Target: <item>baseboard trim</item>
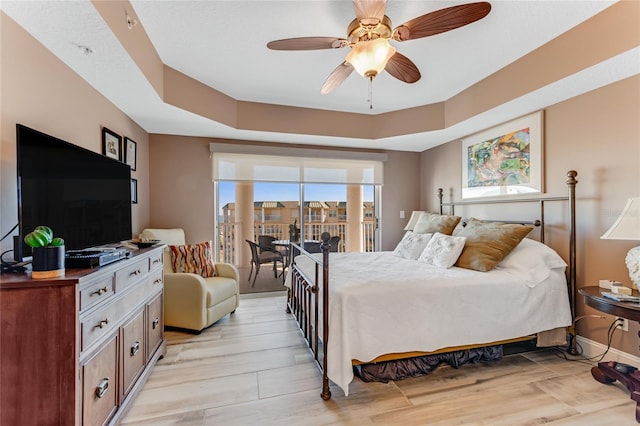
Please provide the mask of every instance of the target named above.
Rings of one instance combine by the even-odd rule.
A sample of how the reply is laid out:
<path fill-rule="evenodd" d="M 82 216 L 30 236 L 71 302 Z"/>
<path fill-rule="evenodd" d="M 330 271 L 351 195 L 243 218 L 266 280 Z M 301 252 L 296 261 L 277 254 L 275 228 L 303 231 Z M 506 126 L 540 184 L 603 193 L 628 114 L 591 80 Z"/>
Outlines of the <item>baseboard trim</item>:
<path fill-rule="evenodd" d="M 581 336 L 577 336 L 576 339 L 582 348 L 583 350 L 583 355 L 588 358 L 599 356 L 606 350 L 606 346 L 598 342 L 585 338 Z M 615 361 L 636 366 L 640 366 L 640 357 L 624 352 L 614 348 L 610 348 L 607 354 L 602 361 Z"/>

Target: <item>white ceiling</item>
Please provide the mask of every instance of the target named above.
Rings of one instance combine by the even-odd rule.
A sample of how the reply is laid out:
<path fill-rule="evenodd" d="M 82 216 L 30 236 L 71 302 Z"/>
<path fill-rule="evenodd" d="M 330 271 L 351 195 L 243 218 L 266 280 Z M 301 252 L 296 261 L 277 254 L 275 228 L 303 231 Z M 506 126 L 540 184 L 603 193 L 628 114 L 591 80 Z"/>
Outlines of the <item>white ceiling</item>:
<path fill-rule="evenodd" d="M 134 0 L 123 4 L 123 22 L 127 12 L 138 16 L 138 28 L 144 28 L 162 61 L 167 65 L 238 100 L 369 114 L 376 114 L 444 101 L 608 7 L 614 1 L 492 1 L 492 11 L 486 18 L 464 27 L 435 36 L 394 44 L 398 51 L 411 59 L 421 71 L 423 79 L 412 85 L 404 84 L 384 72 L 373 81 L 373 110 L 368 109 L 368 81 L 354 73 L 335 91 L 327 95 L 318 93 L 324 80 L 348 53 L 347 49 L 304 51 L 273 51 L 266 48 L 266 42 L 276 39 L 306 36 L 346 37 L 346 27 L 355 16 L 351 1 L 298 0 L 294 1 L 193 1 L 187 0 L 153 1 Z M 236 139 L 420 151 L 491 126 L 638 73 L 640 53 L 636 49 L 445 130 L 376 140 L 348 139 L 237 130 L 163 103 L 90 2 L 86 0 L 69 1 L 1 1 L 0 8 L 149 133 L 175 134 Z M 388 0 L 386 12 L 396 27 L 410 18 L 467 1 L 410 1 Z M 78 46 L 89 46 L 95 53 L 86 56 Z"/>

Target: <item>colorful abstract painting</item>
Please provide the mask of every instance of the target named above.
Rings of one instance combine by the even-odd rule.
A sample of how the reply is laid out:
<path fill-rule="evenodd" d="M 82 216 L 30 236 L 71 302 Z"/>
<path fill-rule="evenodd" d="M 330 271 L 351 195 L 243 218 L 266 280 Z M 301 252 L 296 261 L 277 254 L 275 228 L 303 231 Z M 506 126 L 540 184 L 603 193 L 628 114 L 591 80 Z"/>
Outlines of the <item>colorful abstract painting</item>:
<path fill-rule="evenodd" d="M 468 187 L 530 184 L 530 128 L 524 128 L 468 147 Z"/>
<path fill-rule="evenodd" d="M 462 198 L 512 195 L 542 192 L 542 112 L 540 111 L 468 137 L 463 139 L 462 188 Z"/>

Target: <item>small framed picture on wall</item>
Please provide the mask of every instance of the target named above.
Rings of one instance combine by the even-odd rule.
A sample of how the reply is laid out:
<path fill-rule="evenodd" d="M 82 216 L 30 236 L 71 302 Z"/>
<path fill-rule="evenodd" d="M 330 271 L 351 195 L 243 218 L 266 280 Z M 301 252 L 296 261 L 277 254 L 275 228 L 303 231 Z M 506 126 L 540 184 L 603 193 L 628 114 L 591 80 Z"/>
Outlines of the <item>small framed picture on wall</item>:
<path fill-rule="evenodd" d="M 125 136 L 124 149 L 124 162 L 130 166 L 132 171 L 136 170 L 137 147 L 137 143 L 131 139 Z"/>
<path fill-rule="evenodd" d="M 133 204 L 137 204 L 138 202 L 138 180 L 136 179 L 131 179 L 131 200 Z"/>
<path fill-rule="evenodd" d="M 119 135 L 105 127 L 103 127 L 102 132 L 103 154 L 108 157 L 122 162 L 122 139 Z"/>

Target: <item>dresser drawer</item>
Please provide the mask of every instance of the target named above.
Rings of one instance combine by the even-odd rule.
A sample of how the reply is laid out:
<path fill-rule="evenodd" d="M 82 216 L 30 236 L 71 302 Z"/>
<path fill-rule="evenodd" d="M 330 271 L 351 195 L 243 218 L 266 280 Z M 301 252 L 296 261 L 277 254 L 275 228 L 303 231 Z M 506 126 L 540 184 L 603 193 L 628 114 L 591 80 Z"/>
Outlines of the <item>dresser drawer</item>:
<path fill-rule="evenodd" d="M 145 274 L 149 273 L 149 259 L 145 258 L 117 271 L 116 272 L 116 291 L 121 291 L 127 287 L 141 278 Z"/>
<path fill-rule="evenodd" d="M 122 350 L 121 354 L 122 366 L 122 378 L 121 399 L 124 399 L 128 393 L 146 364 L 146 359 L 145 355 L 146 351 L 145 340 L 145 334 L 144 309 L 141 309 L 139 313 L 128 322 L 122 326 Z"/>
<path fill-rule="evenodd" d="M 151 270 L 157 267 L 162 268 L 163 264 L 163 251 L 159 251 L 156 253 L 152 254 L 149 258 L 149 269 Z"/>
<path fill-rule="evenodd" d="M 150 287 L 150 292 L 155 292 L 160 290 L 163 286 L 163 272 L 162 268 L 152 272 L 149 276 L 149 281 L 151 288 Z"/>
<path fill-rule="evenodd" d="M 151 358 L 158 347 L 162 342 L 164 338 L 163 315 L 163 295 L 161 293 L 148 304 L 147 328 L 148 336 L 148 349 L 147 360 Z"/>
<path fill-rule="evenodd" d="M 81 366 L 82 370 L 82 417 L 84 425 L 103 425 L 108 421 L 116 410 L 118 405 L 117 396 L 118 385 L 117 374 L 118 369 L 117 360 L 117 333 L 108 342 L 94 357 Z"/>
<path fill-rule="evenodd" d="M 101 302 L 108 300 L 114 293 L 115 288 L 113 275 L 109 275 L 88 285 L 80 290 L 80 311 L 85 310 Z"/>
<path fill-rule="evenodd" d="M 122 320 L 129 316 L 132 311 L 138 306 L 144 306 L 144 301 L 148 299 L 154 291 L 161 291 L 161 287 L 156 283 L 154 287 L 152 276 L 148 276 L 137 283 L 131 283 L 126 292 L 115 293 L 123 296 L 108 304 L 100 307 L 89 315 L 80 318 L 81 330 L 81 350 L 85 351 L 95 342 L 99 340 L 110 332 L 115 327 L 122 323 Z"/>
<path fill-rule="evenodd" d="M 121 301 L 117 301 L 116 303 L 112 303 L 100 308 L 85 318 L 81 320 L 80 324 L 81 332 L 81 351 L 86 351 L 91 345 L 93 343 L 112 332 L 112 330 L 116 329 L 118 321 L 121 317 L 118 315 L 119 307 Z"/>

